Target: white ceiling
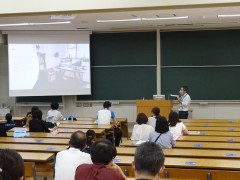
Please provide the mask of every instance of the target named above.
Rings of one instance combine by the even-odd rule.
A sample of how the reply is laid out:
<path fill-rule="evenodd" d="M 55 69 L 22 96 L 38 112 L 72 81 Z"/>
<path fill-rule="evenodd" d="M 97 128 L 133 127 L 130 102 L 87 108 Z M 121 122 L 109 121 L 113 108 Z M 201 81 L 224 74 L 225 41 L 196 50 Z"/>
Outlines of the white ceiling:
<path fill-rule="evenodd" d="M 162 10 L 135 11 L 115 12 L 76 14 L 75 20 L 71 20 L 72 24 L 50 25 L 20 26 L 4 27 L 0 27 L 0 30 L 76 30 L 80 27 L 80 30 L 105 31 L 121 31 L 128 30 L 151 29 L 155 29 L 157 28 L 165 30 L 195 29 L 204 29 L 227 28 L 240 28 L 240 17 L 229 18 L 218 18 L 217 15 L 222 14 L 240 14 L 240 7 L 220 7 L 216 8 L 206 8 L 184 9 Z M 66 21 L 64 20 L 51 20 L 49 15 L 39 15 L 37 16 L 24 16 L 0 17 L 0 24 L 19 23 L 40 23 L 58 21 Z M 127 22 L 119 22 L 97 23 L 96 20 L 123 19 L 142 18 L 165 17 L 172 17 L 175 16 L 189 16 L 189 19 L 169 20 L 143 21 Z"/>

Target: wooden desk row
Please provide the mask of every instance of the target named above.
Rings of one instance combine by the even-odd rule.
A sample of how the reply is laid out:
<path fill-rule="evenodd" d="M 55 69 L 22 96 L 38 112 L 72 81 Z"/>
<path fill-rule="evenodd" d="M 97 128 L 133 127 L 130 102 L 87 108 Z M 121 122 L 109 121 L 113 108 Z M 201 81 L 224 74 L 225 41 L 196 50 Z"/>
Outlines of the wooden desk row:
<path fill-rule="evenodd" d="M 238 127 L 207 127 L 195 126 L 191 126 L 186 128 L 191 131 L 217 131 L 224 132 L 222 131 L 233 132 L 239 132 L 240 134 L 240 129 L 239 125 Z"/>
<path fill-rule="evenodd" d="M 170 167 L 187 168 L 185 167 L 192 168 L 210 169 L 227 170 L 236 170 L 240 172 L 240 165 L 239 160 L 218 159 L 207 159 L 209 160 L 198 158 L 182 158 L 176 157 L 178 158 L 172 157 L 167 157 L 165 160 L 165 165 L 166 167 Z M 122 156 L 118 155 L 120 156 L 116 156 L 115 161 L 118 165 L 127 165 L 131 166 L 132 162 L 134 161 L 134 157 L 132 156 Z"/>
<path fill-rule="evenodd" d="M 18 151 L 31 152 L 49 152 L 56 153 L 63 150 L 67 149 L 69 147 L 66 145 L 54 145 L 50 144 L 46 145 L 40 144 L 21 144 L 5 143 L 0 143 L 0 149 L 10 149 Z"/>
<path fill-rule="evenodd" d="M 58 132 L 61 133 L 72 133 L 78 131 L 76 130 L 80 130 L 86 133 L 88 129 L 72 129 L 62 128 L 58 128 Z M 105 133 L 105 129 L 91 129 L 94 130 L 97 135 L 100 135 Z M 14 128 L 9 131 L 9 132 L 13 132 L 17 130 L 22 130 L 20 129 L 25 130 L 28 132 L 29 132 L 29 129 L 27 128 L 22 128 L 16 127 L 18 128 Z"/>
<path fill-rule="evenodd" d="M 240 143 L 231 143 L 213 142 L 202 142 L 198 141 L 196 142 L 191 142 L 177 141 L 175 146 L 173 147 L 176 148 L 181 148 L 194 149 L 192 148 L 201 149 L 216 149 L 235 150 L 240 150 Z M 134 147 L 139 146 L 135 143 L 137 143 L 137 141 L 126 140 L 121 143 L 121 146 L 126 147 Z"/>
<path fill-rule="evenodd" d="M 209 131 L 203 130 L 201 131 L 189 131 L 189 136 L 214 136 L 218 137 L 216 136 L 221 137 L 221 136 L 224 137 L 240 137 L 240 133 L 238 132 L 230 132 L 226 131 L 222 132 L 216 131 Z"/>
<path fill-rule="evenodd" d="M 240 119 L 181 119 L 182 122 L 187 123 L 229 123 L 231 124 L 240 123 Z"/>
<path fill-rule="evenodd" d="M 240 123 L 204 123 L 188 122 L 184 122 L 184 124 L 188 127 L 193 127 L 191 126 L 195 127 L 199 127 L 197 126 L 202 127 L 227 127 L 231 128 L 240 127 Z"/>
<path fill-rule="evenodd" d="M 240 151 L 234 150 L 215 150 L 197 149 L 178 149 L 172 148 L 174 149 L 162 149 L 166 157 L 182 157 L 201 158 L 205 158 L 224 159 L 240 159 Z M 117 147 L 117 154 L 119 155 L 123 155 L 134 156 L 136 148 L 134 147 Z"/>
<path fill-rule="evenodd" d="M 47 162 L 54 159 L 55 158 L 55 154 L 53 153 L 47 153 L 31 152 L 18 152 L 22 157 L 24 161 L 31 162 Z"/>

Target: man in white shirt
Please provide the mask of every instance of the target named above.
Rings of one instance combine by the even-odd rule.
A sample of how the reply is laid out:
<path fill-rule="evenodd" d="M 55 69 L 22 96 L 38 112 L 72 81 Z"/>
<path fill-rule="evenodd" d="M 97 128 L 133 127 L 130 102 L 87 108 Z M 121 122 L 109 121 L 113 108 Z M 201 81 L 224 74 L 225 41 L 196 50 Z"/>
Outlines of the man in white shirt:
<path fill-rule="evenodd" d="M 103 107 L 104 109 L 98 111 L 98 124 L 105 125 L 110 125 L 111 121 L 114 125 L 117 125 L 117 121 L 116 121 L 114 112 L 110 110 L 111 106 L 111 102 L 107 101 L 105 101 L 103 105 Z"/>
<path fill-rule="evenodd" d="M 190 97 L 188 94 L 188 87 L 186 86 L 182 86 L 179 92 L 180 95 L 178 100 L 179 102 L 179 118 L 182 119 L 188 119 L 188 111 L 190 107 L 191 98 Z"/>
<path fill-rule="evenodd" d="M 119 146 L 122 136 L 122 131 L 117 127 L 117 123 L 118 123 L 116 119 L 115 120 L 115 115 L 113 111 L 110 110 L 111 106 L 111 102 L 107 101 L 105 101 L 103 105 L 104 110 L 100 110 L 99 109 L 97 117 L 99 126 L 100 125 L 110 125 L 110 123 L 113 123 L 114 127 L 114 136 L 115 146 Z M 111 133 L 109 133 L 105 136 L 110 140 L 112 140 L 111 136 L 112 137 L 113 137 Z"/>
<path fill-rule="evenodd" d="M 86 146 L 86 137 L 84 132 L 80 131 L 75 131 L 71 136 L 69 144 L 69 149 L 61 151 L 62 152 L 57 153 L 55 167 L 55 180 L 74 180 L 75 172 L 77 167 L 82 164 L 92 164 L 92 161 L 90 155 L 84 152 L 82 152 Z"/>
<path fill-rule="evenodd" d="M 52 102 L 51 105 L 51 110 L 48 111 L 46 119 L 47 122 L 54 124 L 57 122 L 55 121 L 62 120 L 63 120 L 63 116 L 59 110 L 58 112 L 59 104 L 56 102 Z"/>

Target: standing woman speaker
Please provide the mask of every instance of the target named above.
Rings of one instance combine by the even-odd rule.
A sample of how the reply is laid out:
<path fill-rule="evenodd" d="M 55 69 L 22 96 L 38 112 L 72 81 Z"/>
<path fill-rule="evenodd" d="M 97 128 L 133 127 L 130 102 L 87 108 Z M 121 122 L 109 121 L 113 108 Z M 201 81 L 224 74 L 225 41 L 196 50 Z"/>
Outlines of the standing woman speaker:
<path fill-rule="evenodd" d="M 179 118 L 182 119 L 188 119 L 188 111 L 190 107 L 191 98 L 190 97 L 188 93 L 188 87 L 186 86 L 182 86 L 180 89 L 179 94 L 180 94 L 178 99 L 179 105 Z"/>

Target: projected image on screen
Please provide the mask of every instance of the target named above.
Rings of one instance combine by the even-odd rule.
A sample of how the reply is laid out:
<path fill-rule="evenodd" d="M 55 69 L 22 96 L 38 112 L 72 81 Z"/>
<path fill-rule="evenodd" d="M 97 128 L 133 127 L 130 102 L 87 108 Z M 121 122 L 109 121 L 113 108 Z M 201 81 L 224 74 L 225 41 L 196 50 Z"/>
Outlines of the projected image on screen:
<path fill-rule="evenodd" d="M 25 96 L 54 95 L 67 95 L 90 94 L 90 65 L 89 44 L 9 44 L 9 81 L 10 95 L 15 96 Z"/>

